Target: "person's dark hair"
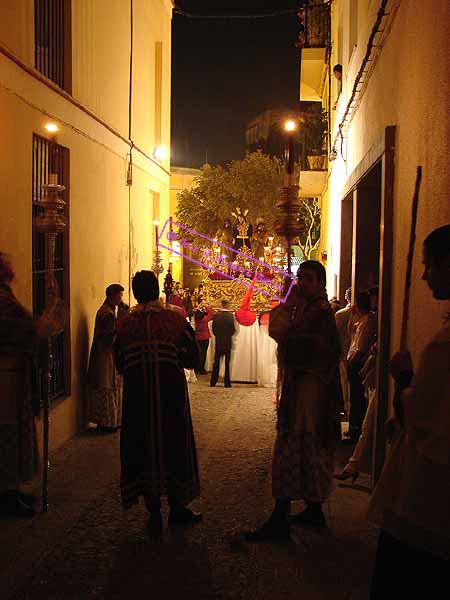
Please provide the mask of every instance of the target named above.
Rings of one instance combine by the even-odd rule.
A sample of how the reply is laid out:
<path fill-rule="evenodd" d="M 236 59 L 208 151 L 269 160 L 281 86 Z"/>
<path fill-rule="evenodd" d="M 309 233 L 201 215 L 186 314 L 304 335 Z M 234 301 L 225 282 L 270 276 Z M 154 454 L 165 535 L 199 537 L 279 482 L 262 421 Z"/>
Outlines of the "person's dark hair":
<path fill-rule="evenodd" d="M 194 313 L 194 316 L 195 322 L 199 322 L 200 321 L 206 316 L 207 312 L 205 312 L 199 308 L 198 307 Z"/>
<path fill-rule="evenodd" d="M 14 272 L 10 261 L 8 257 L 5 253 L 0 252 L 0 283 L 7 284 L 9 285 L 14 278 Z"/>
<path fill-rule="evenodd" d="M 370 310 L 370 296 L 368 292 L 364 291 L 365 292 L 360 292 L 356 294 L 356 300 L 355 298 L 356 306 L 361 310 L 367 312 Z"/>
<path fill-rule="evenodd" d="M 223 308 L 228 308 L 230 305 L 230 301 L 226 299 L 222 299 L 221 302 L 222 309 Z"/>
<path fill-rule="evenodd" d="M 307 260 L 301 263 L 297 271 L 297 276 L 298 278 L 301 270 L 310 270 L 315 272 L 317 279 L 326 285 L 326 271 L 324 267 L 320 262 L 313 260 Z"/>
<path fill-rule="evenodd" d="M 117 293 L 125 291 L 124 290 L 124 288 L 119 284 L 112 284 L 106 287 L 105 293 L 106 297 L 110 297 Z"/>
<path fill-rule="evenodd" d="M 134 276 L 132 282 L 132 287 L 133 293 L 138 303 L 144 303 L 156 300 L 159 298 L 159 283 L 157 277 L 152 271 L 144 270 L 137 272 Z"/>
<path fill-rule="evenodd" d="M 342 65 L 340 64 L 336 64 L 333 68 L 333 72 L 337 71 L 338 72 L 342 74 Z"/>
<path fill-rule="evenodd" d="M 432 231 L 424 240 L 424 246 L 429 256 L 438 263 L 444 259 L 450 256 L 450 224 L 447 224 Z"/>

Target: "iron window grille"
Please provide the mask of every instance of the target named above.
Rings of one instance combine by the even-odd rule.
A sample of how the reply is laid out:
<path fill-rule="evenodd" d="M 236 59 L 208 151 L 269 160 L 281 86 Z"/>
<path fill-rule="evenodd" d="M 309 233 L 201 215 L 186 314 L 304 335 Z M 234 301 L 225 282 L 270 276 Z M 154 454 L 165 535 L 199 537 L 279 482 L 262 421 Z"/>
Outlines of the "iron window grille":
<path fill-rule="evenodd" d="M 50 141 L 34 133 L 33 138 L 32 176 L 32 215 L 33 219 L 32 234 L 32 265 L 33 313 L 35 317 L 39 316 L 46 306 L 47 294 L 45 277 L 47 266 L 46 241 L 45 236 L 36 229 L 35 218 L 42 209 L 40 204 L 43 197 L 42 185 L 48 183 L 50 159 Z M 57 144 L 54 149 L 56 170 L 58 174 L 58 182 L 65 186 L 63 197 L 66 203 L 65 208 L 67 226 L 65 232 L 57 235 L 53 269 L 54 275 L 59 287 L 61 296 L 68 313 L 70 296 L 69 281 L 69 150 Z M 53 362 L 52 373 L 52 388 L 49 393 L 51 401 L 68 396 L 70 392 L 70 319 L 68 314 L 65 328 L 57 332 L 52 339 Z M 47 392 L 47 349 L 44 343 L 39 356 L 38 382 L 41 399 Z"/>
<path fill-rule="evenodd" d="M 71 92 L 71 0 L 35 0 L 35 68 L 65 91 Z"/>

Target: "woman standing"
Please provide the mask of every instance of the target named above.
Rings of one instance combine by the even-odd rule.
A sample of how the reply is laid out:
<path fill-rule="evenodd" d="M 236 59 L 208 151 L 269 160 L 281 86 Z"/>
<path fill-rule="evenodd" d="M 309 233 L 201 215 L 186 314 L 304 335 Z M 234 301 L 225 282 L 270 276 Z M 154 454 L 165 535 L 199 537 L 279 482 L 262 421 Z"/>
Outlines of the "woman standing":
<path fill-rule="evenodd" d="M 194 314 L 195 322 L 195 335 L 197 344 L 199 348 L 199 364 L 196 373 L 199 374 L 206 374 L 205 363 L 211 335 L 209 328 L 209 323 L 213 317 L 213 313 L 211 307 L 202 305 L 198 306 Z"/>

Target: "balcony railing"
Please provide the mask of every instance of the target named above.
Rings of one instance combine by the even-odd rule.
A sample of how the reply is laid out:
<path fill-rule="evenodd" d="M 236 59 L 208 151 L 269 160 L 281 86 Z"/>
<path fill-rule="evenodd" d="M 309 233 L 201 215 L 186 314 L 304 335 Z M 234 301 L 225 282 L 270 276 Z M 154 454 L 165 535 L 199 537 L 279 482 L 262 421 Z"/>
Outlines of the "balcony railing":
<path fill-rule="evenodd" d="M 330 3 L 326 2 L 320 3 L 319 0 L 313 0 L 313 2 L 307 4 L 301 13 L 300 19 L 303 21 L 303 37 L 304 41 L 303 48 L 328 48 L 330 39 L 331 23 L 331 18 Z"/>

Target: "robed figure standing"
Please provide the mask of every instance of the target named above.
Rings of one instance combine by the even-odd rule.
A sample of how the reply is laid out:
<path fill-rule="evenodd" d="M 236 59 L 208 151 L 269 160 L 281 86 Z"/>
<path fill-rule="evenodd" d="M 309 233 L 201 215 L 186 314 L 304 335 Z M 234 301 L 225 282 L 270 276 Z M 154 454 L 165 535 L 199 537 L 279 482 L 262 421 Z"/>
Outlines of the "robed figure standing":
<path fill-rule="evenodd" d="M 121 426 L 122 404 L 122 377 L 116 369 L 113 345 L 115 340 L 117 319 L 121 318 L 127 311 L 129 307 L 122 302 L 124 288 L 119 284 L 111 284 L 106 289 L 104 302 L 97 312 L 95 322 L 93 341 L 91 349 L 88 372 L 89 402 L 89 420 L 97 425 L 97 430 L 105 432 L 114 432 Z"/>
<path fill-rule="evenodd" d="M 31 483 L 38 472 L 39 464 L 35 419 L 40 414 L 40 404 L 37 373 L 37 361 L 40 343 L 51 336 L 62 326 L 64 318 L 61 304 L 54 297 L 39 318 L 34 319 L 30 313 L 16 298 L 11 287 L 14 277 L 12 265 L 6 255 L 0 252 L 0 516 L 31 517 L 35 514 L 33 506 L 35 500 L 34 496 L 24 491 L 24 486 Z"/>
<path fill-rule="evenodd" d="M 340 348 L 334 316 L 328 301 L 325 288 L 326 274 L 324 267 L 318 261 L 306 261 L 300 265 L 297 275 L 298 280 L 286 302 L 271 310 L 269 325 L 269 334 L 278 344 L 279 376 L 277 410 L 277 431 L 272 460 L 272 494 L 276 502 L 272 515 L 261 528 L 247 535 L 249 541 L 257 541 L 287 539 L 290 533 L 290 504 L 292 500 L 304 500 L 307 509 L 291 519 L 302 526 L 317 527 L 325 526 L 322 504 L 331 493 L 335 451 L 340 435 L 339 409 L 342 398 L 340 388 L 338 367 Z"/>
<path fill-rule="evenodd" d="M 141 271 L 135 274 L 132 284 L 133 292 L 138 304 L 118 323 L 117 340 L 118 364 L 123 373 L 124 380 L 121 440 L 121 492 L 124 508 L 130 508 L 143 496 L 150 514 L 149 527 L 155 534 L 162 530 L 160 497 L 167 495 L 170 508 L 169 525 L 183 525 L 197 522 L 202 517 L 185 507 L 200 494 L 198 467 L 186 379 L 183 368 L 193 369 L 197 364 L 198 352 L 193 329 L 177 309 L 162 305 L 159 300 L 159 283 L 152 271 Z"/>

